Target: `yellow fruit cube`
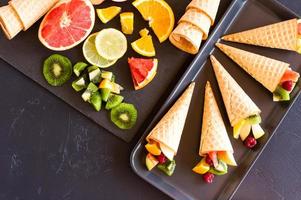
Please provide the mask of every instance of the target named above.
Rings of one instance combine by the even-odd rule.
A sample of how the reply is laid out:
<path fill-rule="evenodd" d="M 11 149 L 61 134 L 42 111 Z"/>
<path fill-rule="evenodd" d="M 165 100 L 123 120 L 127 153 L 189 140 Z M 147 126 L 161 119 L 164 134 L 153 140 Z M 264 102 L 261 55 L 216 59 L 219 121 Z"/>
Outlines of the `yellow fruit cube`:
<path fill-rule="evenodd" d="M 120 19 L 122 32 L 125 34 L 132 34 L 134 30 L 134 13 L 130 12 L 125 12 L 120 14 Z"/>
<path fill-rule="evenodd" d="M 145 145 L 145 147 L 149 153 L 151 153 L 153 155 L 157 156 L 161 154 L 161 151 L 159 147 L 156 142 L 152 143 L 149 143 Z"/>
<path fill-rule="evenodd" d="M 144 162 L 146 162 L 146 166 L 149 171 L 151 171 L 159 162 L 154 156 L 149 153 L 148 153 L 146 157 L 146 161 Z"/>
<path fill-rule="evenodd" d="M 193 169 L 194 172 L 200 174 L 204 174 L 210 170 L 210 166 L 206 163 L 206 161 L 204 157 Z"/>
<path fill-rule="evenodd" d="M 222 160 L 224 162 L 229 165 L 233 166 L 237 166 L 237 164 L 233 155 L 233 154 L 227 151 L 222 151 L 218 152 L 218 159 Z"/>
<path fill-rule="evenodd" d="M 241 120 L 239 123 L 234 126 L 233 131 L 233 137 L 236 139 L 238 139 L 243 126 L 245 125 L 246 121 L 247 120 Z"/>
<path fill-rule="evenodd" d="M 258 139 L 264 135 L 266 133 L 264 131 L 259 124 L 255 124 L 257 125 L 252 125 L 252 132 L 255 139 Z"/>
<path fill-rule="evenodd" d="M 249 135 L 251 131 L 251 125 L 246 123 L 241 129 L 240 136 L 241 140 L 244 141 Z"/>

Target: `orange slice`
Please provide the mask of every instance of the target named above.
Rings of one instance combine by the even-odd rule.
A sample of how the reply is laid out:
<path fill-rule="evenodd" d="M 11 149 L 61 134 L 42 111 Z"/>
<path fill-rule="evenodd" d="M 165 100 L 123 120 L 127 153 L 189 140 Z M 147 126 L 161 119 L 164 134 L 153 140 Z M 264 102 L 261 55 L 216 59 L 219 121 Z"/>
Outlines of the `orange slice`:
<path fill-rule="evenodd" d="M 122 31 L 125 34 L 132 34 L 134 29 L 134 13 L 130 12 L 125 12 L 120 14 L 120 19 Z"/>
<path fill-rule="evenodd" d="M 110 7 L 101 9 L 97 9 L 96 11 L 99 18 L 103 23 L 106 23 L 113 19 L 113 18 L 121 12 L 121 8 L 116 6 L 112 6 Z"/>
<path fill-rule="evenodd" d="M 148 35 L 143 35 L 146 33 L 143 33 L 141 38 L 137 40 L 132 43 L 131 44 L 132 47 L 134 51 L 135 51 L 141 55 L 148 57 L 152 57 L 156 55 L 155 50 L 152 39 L 152 36 Z"/>
<path fill-rule="evenodd" d="M 137 8 L 140 13 L 146 21 L 149 21 L 149 26 L 151 27 L 161 43 L 168 39 L 168 38 L 172 31 L 175 23 L 174 14 L 170 6 L 163 0 L 135 0 L 132 4 L 133 4 L 133 6 Z"/>

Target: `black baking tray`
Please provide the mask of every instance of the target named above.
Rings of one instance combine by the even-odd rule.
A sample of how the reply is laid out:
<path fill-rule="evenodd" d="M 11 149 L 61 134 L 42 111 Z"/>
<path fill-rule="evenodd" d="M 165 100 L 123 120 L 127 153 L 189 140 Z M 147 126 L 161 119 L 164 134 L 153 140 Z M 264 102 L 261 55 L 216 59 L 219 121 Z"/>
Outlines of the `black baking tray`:
<path fill-rule="evenodd" d="M 137 107 L 139 115 L 136 126 L 130 130 L 125 131 L 119 129 L 112 124 L 108 116 L 109 112 L 103 110 L 100 112 L 95 112 L 92 107 L 81 99 L 81 93 L 76 93 L 71 87 L 72 79 L 62 87 L 57 88 L 49 86 L 44 79 L 41 72 L 43 60 L 55 52 L 46 49 L 39 41 L 37 37 L 38 28 L 40 23 L 39 21 L 32 27 L 28 31 L 19 33 L 13 40 L 8 41 L 1 32 L 0 37 L 0 57 L 15 68 L 60 98 L 86 116 L 105 128 L 112 133 L 128 142 L 134 137 L 136 133 L 142 133 L 138 130 L 143 129 L 149 124 L 149 120 L 160 107 L 164 103 L 164 99 L 168 96 L 170 90 L 185 71 L 195 56 L 183 52 L 174 47 L 168 40 L 161 45 L 153 33 L 152 33 L 157 53 L 157 57 L 159 61 L 158 72 L 154 80 L 145 89 L 138 91 L 134 91 L 129 68 L 127 62 L 127 57 L 141 57 L 132 50 L 129 43 L 139 38 L 139 31 L 143 28 L 148 27 L 148 23 L 144 20 L 138 11 L 131 5 L 131 1 L 120 3 L 115 3 L 111 1 L 107 1 L 95 8 L 100 8 L 115 5 L 121 6 L 123 11 L 132 11 L 135 15 L 135 31 L 133 35 L 127 36 L 128 40 L 128 53 L 114 65 L 107 69 L 116 73 L 117 81 L 121 85 L 126 89 L 122 93 L 126 102 L 133 103 Z M 166 0 L 173 9 L 177 21 L 183 14 L 190 0 L 183 0 L 179 1 L 171 0 Z M 82 53 L 82 44 L 75 48 L 60 53 L 69 57 L 73 63 L 84 60 Z M 102 24 L 97 17 L 93 32 L 110 27 L 120 29 L 120 20 L 118 16 L 106 24 Z M 231 0 L 222 0 L 216 21 L 219 21 L 231 2 Z M 8 0 L 0 0 L 0 5 L 6 5 Z"/>
<path fill-rule="evenodd" d="M 199 54 L 194 60 L 183 76 L 172 91 L 166 102 L 158 112 L 133 150 L 130 160 L 132 168 L 139 176 L 171 197 L 178 200 L 191 199 L 218 199 L 222 200 L 227 199 L 231 199 L 241 183 L 274 134 L 279 125 L 286 115 L 300 93 L 301 87 L 301 82 L 298 83 L 292 95 L 292 101 L 285 103 L 277 103 L 272 101 L 272 94 L 257 82 L 214 46 L 221 36 L 225 34 L 246 30 L 268 24 L 294 18 L 299 16 L 279 3 L 273 0 L 234 0 L 231 5 Z M 208 79 L 211 83 L 216 97 L 232 143 L 235 152 L 234 155 L 238 163 L 238 167 L 230 167 L 228 174 L 216 177 L 213 184 L 208 184 L 204 183 L 201 176 L 192 172 L 192 169 L 200 160 L 198 153 L 200 139 L 202 119 L 204 91 L 205 84 Z M 146 153 L 144 146 L 146 144 L 145 137 L 181 94 L 191 81 L 196 81 L 196 86 L 180 144 L 176 158 L 177 164 L 176 171 L 172 177 L 167 177 L 163 173 L 156 169 L 148 173 L 144 164 Z M 257 147 L 253 150 L 249 150 L 245 148 L 240 140 L 233 139 L 232 134 L 232 129 L 229 122 L 212 68 L 209 58 L 210 53 L 216 56 L 216 57 L 262 110 L 262 125 L 266 133 L 264 137 L 259 140 Z M 294 52 L 266 48 L 232 43 L 227 44 L 284 61 L 291 63 L 295 70 L 301 73 L 301 55 Z"/>

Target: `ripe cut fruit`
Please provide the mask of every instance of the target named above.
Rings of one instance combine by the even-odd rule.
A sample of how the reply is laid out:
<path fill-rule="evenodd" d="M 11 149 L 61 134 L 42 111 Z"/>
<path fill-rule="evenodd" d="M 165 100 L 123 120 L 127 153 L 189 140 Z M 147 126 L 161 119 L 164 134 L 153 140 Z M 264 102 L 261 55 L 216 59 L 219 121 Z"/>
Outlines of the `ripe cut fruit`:
<path fill-rule="evenodd" d="M 131 72 L 135 90 L 137 90 L 141 89 L 151 82 L 154 78 L 157 72 L 158 60 L 156 59 L 152 59 L 134 58 L 129 58 L 128 61 Z"/>
<path fill-rule="evenodd" d="M 146 35 L 137 40 L 132 43 L 131 44 L 132 48 L 138 53 L 143 56 L 150 57 L 156 56 L 155 55 L 155 50 L 152 39 L 152 36 L 148 35 Z"/>
<path fill-rule="evenodd" d="M 70 49 L 82 42 L 85 38 L 89 35 L 93 28 L 95 20 L 95 12 L 92 3 L 88 0 L 62 0 L 57 3 L 46 15 L 43 20 L 40 26 L 38 35 L 41 43 L 46 47 L 52 50 L 57 51 L 61 51 L 65 50 Z"/>
<path fill-rule="evenodd" d="M 122 31 L 125 34 L 132 34 L 134 29 L 134 13 L 130 12 L 125 12 L 120 14 L 120 19 Z"/>
<path fill-rule="evenodd" d="M 233 155 L 234 154 L 227 151 L 221 151 L 219 152 L 218 153 L 218 159 L 222 160 L 224 162 L 229 165 L 233 166 L 237 166 L 237 164 Z"/>
<path fill-rule="evenodd" d="M 146 166 L 149 171 L 151 171 L 159 162 L 154 156 L 149 153 L 148 153 L 146 157 L 146 161 L 144 162 L 146 162 Z"/>
<path fill-rule="evenodd" d="M 111 120 L 115 125 L 121 129 L 129 129 L 133 127 L 136 123 L 138 115 L 138 113 L 134 105 L 126 103 L 121 103 L 116 107 L 111 110 Z"/>
<path fill-rule="evenodd" d="M 113 6 L 110 7 L 101 9 L 97 9 L 96 11 L 99 18 L 103 23 L 106 23 L 113 19 L 113 18 L 121 12 L 121 7 Z"/>
<path fill-rule="evenodd" d="M 99 32 L 96 36 L 95 41 L 96 49 L 99 55 L 109 60 L 115 60 L 120 58 L 126 53 L 127 49 L 127 40 L 124 34 L 121 32 L 117 30 L 112 28 L 107 28 L 109 29 L 104 29 Z"/>
<path fill-rule="evenodd" d="M 142 16 L 143 16 L 144 20 L 149 21 L 149 26 L 151 27 L 161 43 L 168 39 L 168 38 L 172 31 L 175 23 L 174 14 L 170 6 L 163 0 L 137 0 L 132 3 L 134 7 L 136 7 Z"/>
<path fill-rule="evenodd" d="M 210 169 L 210 165 L 207 164 L 205 158 L 203 158 L 193 169 L 194 172 L 199 174 L 203 174 L 207 173 Z"/>
<path fill-rule="evenodd" d="M 159 156 L 161 153 L 161 151 L 157 143 L 155 142 L 151 143 L 149 143 L 145 145 L 145 147 L 149 153 L 153 154 L 151 155 Z"/>

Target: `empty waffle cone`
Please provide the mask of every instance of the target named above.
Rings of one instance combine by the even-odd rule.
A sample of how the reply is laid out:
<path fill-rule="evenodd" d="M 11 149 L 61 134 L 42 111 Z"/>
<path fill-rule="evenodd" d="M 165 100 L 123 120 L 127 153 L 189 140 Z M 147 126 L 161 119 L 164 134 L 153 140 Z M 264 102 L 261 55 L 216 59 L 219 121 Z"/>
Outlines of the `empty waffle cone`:
<path fill-rule="evenodd" d="M 205 14 L 211 19 L 211 25 L 213 25 L 215 20 L 218 9 L 220 2 L 220 0 L 192 0 L 190 4 L 187 6 L 187 10 L 192 9 L 196 9 Z"/>
<path fill-rule="evenodd" d="M 222 37 L 223 40 L 254 45 L 266 47 L 282 49 L 294 51 L 297 51 L 297 34 L 298 36 L 297 29 L 297 19 L 292 19 L 285 21 L 265 26 L 249 30 L 233 34 Z"/>
<path fill-rule="evenodd" d="M 283 76 L 286 70 L 289 68 L 290 64 L 270 58 L 253 53 L 236 48 L 226 45 L 217 42 L 216 46 L 220 49 L 235 62 L 243 69 L 259 82 L 266 88 L 271 92 L 275 91 Z"/>
<path fill-rule="evenodd" d="M 183 22 L 178 24 L 169 37 L 170 42 L 175 46 L 183 51 L 184 51 L 191 54 L 196 54 L 198 51 L 200 47 L 202 40 L 203 36 L 203 32 L 198 28 L 190 23 Z"/>
<path fill-rule="evenodd" d="M 257 106 L 232 77 L 224 68 L 218 61 L 215 57 L 211 55 L 210 57 L 215 74 L 223 99 L 227 112 L 229 120 L 233 128 L 240 121 L 249 117 L 253 115 L 258 115 L 261 111 Z"/>
<path fill-rule="evenodd" d="M 21 31 L 23 27 L 21 22 L 19 20 L 18 16 L 10 5 L 8 5 L 0 8 L 0 24 L 3 31 L 8 39 L 12 39 L 14 37 Z"/>
<path fill-rule="evenodd" d="M 209 82 L 207 82 L 205 90 L 205 96 L 204 105 L 202 131 L 201 140 L 200 144 L 199 155 L 202 156 L 210 152 L 227 151 L 233 154 L 233 149 L 227 133 L 226 127 L 225 126 L 220 112 L 212 90 L 211 86 Z"/>
<path fill-rule="evenodd" d="M 18 16 L 20 21 L 21 21 L 23 28 L 23 30 L 27 30 L 30 27 L 45 14 L 49 10 L 59 1 L 57 0 L 11 0 L 9 3 L 15 11 Z"/>
<path fill-rule="evenodd" d="M 208 38 L 208 34 L 211 26 L 211 21 L 208 15 L 204 14 L 204 12 L 199 12 L 198 10 L 194 9 L 188 9 L 179 21 L 179 23 L 183 22 L 190 23 L 195 26 L 199 28 L 203 33 L 203 38 L 201 39 L 205 40 Z"/>
<path fill-rule="evenodd" d="M 175 103 L 159 122 L 149 134 L 145 139 L 149 142 L 152 140 L 157 142 L 161 145 L 167 147 L 173 151 L 174 155 L 176 155 L 179 145 L 181 137 L 184 127 L 192 96 L 195 84 L 196 83 L 191 83 L 189 87 L 185 91 L 182 95 Z"/>

